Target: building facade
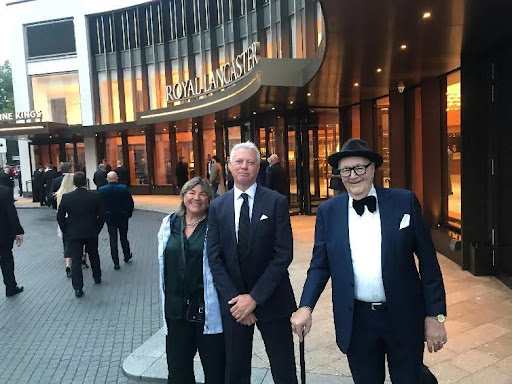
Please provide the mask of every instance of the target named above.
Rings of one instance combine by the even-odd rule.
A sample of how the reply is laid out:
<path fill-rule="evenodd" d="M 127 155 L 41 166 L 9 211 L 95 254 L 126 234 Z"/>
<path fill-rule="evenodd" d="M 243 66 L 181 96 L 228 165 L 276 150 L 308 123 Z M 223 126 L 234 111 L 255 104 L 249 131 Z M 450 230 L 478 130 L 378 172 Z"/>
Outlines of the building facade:
<path fill-rule="evenodd" d="M 218 155 L 223 162 L 234 144 L 250 139 L 258 145 L 264 157 L 277 152 L 288 175 L 290 212 L 311 214 L 322 201 L 334 196 L 329 186 L 330 171 L 326 160 L 348 137 L 361 137 L 384 156 L 384 163 L 375 176 L 377 185 L 412 189 L 419 198 L 439 251 L 476 274 L 498 274 L 505 279 L 512 274 L 512 258 L 507 254 L 509 231 L 500 191 L 507 181 L 503 175 L 508 159 L 504 130 L 495 127 L 507 121 L 505 112 L 507 77 L 504 70 L 510 54 L 506 41 L 512 34 L 505 17 L 511 5 L 492 0 L 485 9 L 471 1 L 389 2 L 322 0 L 212 0 L 100 1 L 26 0 L 8 2 L 7 9 L 14 20 L 12 63 L 16 113 L 28 112 L 0 122 L 0 137 L 18 137 L 23 178 L 30 192 L 29 177 L 36 165 L 71 161 L 76 169 L 86 169 L 89 180 L 103 158 L 113 167 L 119 159 L 129 168 L 132 192 L 144 194 L 176 194 L 175 166 L 182 156 L 189 165 L 189 176 L 205 175 L 208 155 Z M 485 16 L 495 21 L 486 25 Z M 32 119 L 30 112 L 42 114 Z"/>

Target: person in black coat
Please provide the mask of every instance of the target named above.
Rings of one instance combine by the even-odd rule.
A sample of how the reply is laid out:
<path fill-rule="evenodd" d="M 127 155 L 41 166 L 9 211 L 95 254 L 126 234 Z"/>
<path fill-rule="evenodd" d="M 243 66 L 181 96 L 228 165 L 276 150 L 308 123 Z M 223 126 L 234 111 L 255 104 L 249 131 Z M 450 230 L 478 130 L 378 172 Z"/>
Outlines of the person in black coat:
<path fill-rule="evenodd" d="M 9 165 L 5 165 L 3 169 L 3 172 L 0 173 L 0 185 L 8 188 L 11 190 L 11 194 L 13 194 L 14 186 L 14 179 L 12 175 L 10 166 Z"/>
<path fill-rule="evenodd" d="M 44 192 L 44 171 L 42 165 L 37 165 L 36 170 L 34 171 L 32 183 L 33 202 L 39 202 L 41 206 L 45 203 Z"/>
<path fill-rule="evenodd" d="M 6 296 L 11 297 L 23 291 L 23 287 L 17 285 L 14 273 L 14 260 L 12 251 L 14 241 L 19 247 L 23 242 L 23 238 L 24 230 L 20 224 L 16 209 L 14 205 L 12 191 L 9 187 L 0 186 L 0 223 L 2 223 L 2 229 L 0 232 L 0 266 L 2 271 L 4 283 L 6 287 Z"/>
<path fill-rule="evenodd" d="M 184 161 L 185 157 L 181 156 L 178 163 L 176 167 L 176 172 L 177 186 L 180 190 L 182 188 L 184 184 L 188 181 L 188 163 Z"/>
<path fill-rule="evenodd" d="M 101 163 L 100 165 L 99 163 L 99 169 L 95 172 L 93 177 L 93 181 L 97 188 L 98 189 L 107 184 L 107 174 L 105 165 Z"/>
<path fill-rule="evenodd" d="M 86 246 L 88 253 L 92 270 L 93 277 L 96 284 L 101 284 L 101 274 L 100 261 L 98 251 L 98 235 L 104 225 L 105 219 L 105 214 L 101 196 L 96 191 L 89 191 L 85 188 L 86 184 L 86 177 L 84 172 L 76 172 L 73 177 L 74 184 L 78 188 L 74 191 L 63 195 L 61 202 L 58 209 L 57 218 L 58 223 L 61 230 L 66 237 L 68 242 L 67 246 L 72 260 L 72 284 L 75 291 L 75 296 L 78 298 L 83 296 L 82 256 L 84 244 Z"/>
<path fill-rule="evenodd" d="M 117 235 L 118 231 L 124 256 L 125 263 L 128 263 L 132 258 L 129 242 L 127 237 L 128 229 L 128 222 L 133 213 L 134 207 L 134 202 L 131 194 L 127 189 L 125 185 L 118 183 L 118 176 L 116 172 L 112 171 L 107 174 L 107 178 L 108 184 L 98 189 L 103 201 L 106 213 L 106 219 L 110 240 L 111 255 L 114 265 L 115 270 L 120 270 L 118 251 L 118 239 Z"/>
<path fill-rule="evenodd" d="M 127 168 L 123 166 L 122 162 L 119 159 L 117 162 L 117 167 L 113 171 L 117 173 L 119 179 L 118 181 L 119 183 L 124 185 L 128 188 L 130 185 L 130 181 L 129 172 Z M 109 172 L 108 170 L 107 173 Z"/>
<path fill-rule="evenodd" d="M 280 165 L 278 154 L 272 154 L 269 158 L 269 165 L 266 171 L 266 187 L 270 189 L 274 190 L 285 196 L 287 191 L 286 174 L 285 169 Z"/>
<path fill-rule="evenodd" d="M 56 177 L 56 171 L 52 165 L 48 164 L 44 172 L 43 178 L 44 182 L 44 188 L 45 202 L 47 206 L 51 206 L 51 187 L 53 179 Z"/>
<path fill-rule="evenodd" d="M 55 209 L 57 209 L 56 198 L 55 196 L 57 191 L 58 191 L 61 186 L 64 176 L 70 172 L 71 168 L 71 164 L 67 162 L 62 162 L 64 163 L 61 163 L 60 171 L 57 177 L 55 177 L 52 181 L 50 191 L 50 205 Z"/>

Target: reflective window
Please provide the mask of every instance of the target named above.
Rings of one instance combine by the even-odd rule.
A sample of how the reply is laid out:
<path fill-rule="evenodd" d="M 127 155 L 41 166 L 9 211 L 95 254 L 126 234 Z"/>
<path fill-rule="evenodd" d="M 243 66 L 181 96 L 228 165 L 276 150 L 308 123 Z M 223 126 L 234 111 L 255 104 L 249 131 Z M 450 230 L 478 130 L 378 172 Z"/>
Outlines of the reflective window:
<path fill-rule="evenodd" d="M 184 157 L 184 161 L 188 163 L 189 173 L 189 179 L 194 176 L 195 164 L 195 159 L 193 147 L 193 137 L 189 121 L 182 121 L 179 125 L 176 134 L 177 158 Z"/>
<path fill-rule="evenodd" d="M 116 70 L 110 70 L 111 84 L 112 106 L 112 113 L 113 119 L 110 119 L 110 122 L 112 122 L 116 123 L 121 122 L 120 114 L 119 95 L 117 72 Z"/>
<path fill-rule="evenodd" d="M 389 134 L 389 112 L 390 104 L 389 97 L 386 97 L 376 100 L 377 137 L 379 152 L 383 158 L 383 165 L 378 169 L 378 173 L 382 179 L 380 184 L 384 187 L 389 188 L 391 183 L 390 166 L 390 150 L 389 143 L 390 145 Z"/>
<path fill-rule="evenodd" d="M 62 20 L 29 25 L 26 28 L 27 53 L 29 58 L 60 55 L 76 54 L 76 50 L 74 28 L 73 20 Z"/>
<path fill-rule="evenodd" d="M 35 76 L 31 78 L 32 83 L 33 99 L 34 109 L 42 111 L 44 121 L 48 121 L 71 124 L 82 124 L 80 95 L 78 77 L 78 73 L 68 73 L 66 74 L 44 76 Z"/>
<path fill-rule="evenodd" d="M 123 70 L 123 79 L 124 85 L 125 103 L 126 117 L 126 121 L 134 121 L 135 115 L 135 110 L 133 96 L 132 79 L 130 67 Z"/>
<path fill-rule="evenodd" d="M 103 124 L 107 124 L 111 122 L 111 115 L 109 106 L 110 100 L 109 93 L 110 95 L 108 80 L 106 70 L 98 73 L 99 96 L 100 102 L 101 121 Z"/>
<path fill-rule="evenodd" d="M 85 167 L 85 149 L 83 141 L 78 143 L 76 143 L 77 156 L 76 163 L 76 170 L 84 171 Z"/>
<path fill-rule="evenodd" d="M 360 137 L 360 109 L 359 105 L 356 105 L 351 107 L 351 138 L 355 138 L 359 139 Z"/>
<path fill-rule="evenodd" d="M 448 215 L 450 219 L 461 220 L 461 154 L 462 150 L 461 131 L 461 95 L 460 91 L 461 87 L 460 70 L 447 76 L 447 83 L 446 102 L 447 108 L 446 112 L 447 116 L 447 177 L 448 209 Z"/>
<path fill-rule="evenodd" d="M 114 169 L 118 160 L 123 161 L 122 146 L 122 140 L 120 134 L 116 137 L 105 137 L 105 158 L 108 164 Z"/>
<path fill-rule="evenodd" d="M 173 165 L 171 159 L 171 155 L 169 134 L 167 124 L 156 124 L 155 131 L 155 148 L 154 152 L 155 174 L 156 185 L 160 186 L 173 184 Z"/>
<path fill-rule="evenodd" d="M 214 115 L 212 114 L 203 117 L 203 151 L 204 156 L 203 161 L 204 173 L 206 176 L 206 170 L 207 156 L 208 154 L 212 155 L 216 155 L 216 145 L 215 124 Z"/>
<path fill-rule="evenodd" d="M 80 169 L 75 168 L 74 143 L 65 143 L 65 161 L 71 164 L 71 172 L 75 172 L 79 170 Z"/>
<path fill-rule="evenodd" d="M 147 162 L 146 141 L 146 137 L 143 135 L 139 135 L 137 136 L 128 136 L 128 145 L 130 168 L 130 175 L 131 185 L 144 185 L 148 184 L 148 167 Z"/>

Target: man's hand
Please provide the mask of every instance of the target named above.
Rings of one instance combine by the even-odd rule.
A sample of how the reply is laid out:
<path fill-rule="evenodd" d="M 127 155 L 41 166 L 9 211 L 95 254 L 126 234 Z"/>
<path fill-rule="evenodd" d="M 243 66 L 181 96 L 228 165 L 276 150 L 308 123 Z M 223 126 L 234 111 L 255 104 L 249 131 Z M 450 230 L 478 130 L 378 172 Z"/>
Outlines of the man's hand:
<path fill-rule="evenodd" d="M 291 322 L 293 332 L 299 336 L 299 340 L 302 342 L 304 337 L 309 333 L 312 326 L 312 314 L 311 310 L 305 307 L 300 307 L 297 311 L 293 313 L 290 320 Z"/>
<path fill-rule="evenodd" d="M 438 351 L 442 349 L 444 345 L 447 341 L 447 334 L 445 328 L 444 323 L 440 323 L 435 317 L 425 317 L 425 340 L 427 343 L 427 348 L 430 353 Z"/>
<path fill-rule="evenodd" d="M 22 245 L 23 241 L 23 236 L 22 234 L 20 235 L 16 235 L 15 239 L 15 243 L 18 247 Z"/>
<path fill-rule="evenodd" d="M 227 304 L 233 305 L 230 310 L 231 314 L 238 321 L 236 322 L 241 322 L 245 320 L 247 316 L 248 316 L 253 312 L 257 305 L 256 301 L 248 294 L 243 294 L 235 297 L 230 300 Z"/>
<path fill-rule="evenodd" d="M 252 326 L 257 320 L 257 319 L 254 313 L 250 313 L 244 320 L 237 320 L 238 323 L 248 326 Z"/>

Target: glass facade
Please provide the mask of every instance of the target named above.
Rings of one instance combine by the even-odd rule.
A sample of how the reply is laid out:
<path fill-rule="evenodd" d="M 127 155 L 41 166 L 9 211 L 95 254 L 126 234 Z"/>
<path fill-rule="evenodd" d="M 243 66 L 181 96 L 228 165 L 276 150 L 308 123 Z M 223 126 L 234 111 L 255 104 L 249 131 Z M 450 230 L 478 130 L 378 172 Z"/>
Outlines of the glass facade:
<path fill-rule="evenodd" d="M 461 130 L 461 89 L 460 70 L 447 76 L 446 107 L 447 135 L 447 174 L 448 212 L 449 219 L 461 220 L 461 155 L 462 151 Z"/>
<path fill-rule="evenodd" d="M 143 135 L 144 131 L 142 131 L 140 135 L 134 136 L 128 136 L 128 153 L 129 161 L 130 177 L 131 185 L 148 185 L 148 167 L 147 160 L 146 141 L 146 137 Z"/>
<path fill-rule="evenodd" d="M 166 124 L 157 124 L 155 128 L 154 162 L 155 166 L 155 182 L 157 186 L 171 185 L 175 183 L 174 176 L 174 170 L 175 166 L 171 155 L 170 138 L 169 132 Z"/>
<path fill-rule="evenodd" d="M 66 73 L 57 75 L 35 76 L 31 77 L 32 89 L 32 97 L 34 109 L 42 112 L 43 120 L 46 121 L 71 124 L 82 124 L 80 93 L 77 73 Z"/>

